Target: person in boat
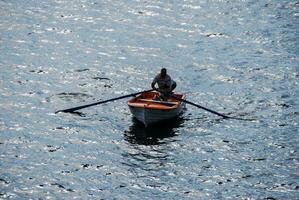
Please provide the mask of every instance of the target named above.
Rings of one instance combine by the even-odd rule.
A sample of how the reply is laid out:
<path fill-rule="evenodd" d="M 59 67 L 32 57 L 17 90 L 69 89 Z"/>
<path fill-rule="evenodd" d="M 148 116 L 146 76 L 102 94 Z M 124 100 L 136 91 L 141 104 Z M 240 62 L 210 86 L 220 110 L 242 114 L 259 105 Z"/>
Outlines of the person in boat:
<path fill-rule="evenodd" d="M 175 81 L 171 79 L 171 77 L 167 74 L 167 70 L 166 68 L 162 68 L 160 73 L 156 75 L 151 84 L 151 87 L 156 90 L 160 92 L 162 100 L 167 100 L 167 94 L 171 93 L 176 87 L 177 85 Z M 158 88 L 155 87 L 156 83 L 158 86 Z"/>

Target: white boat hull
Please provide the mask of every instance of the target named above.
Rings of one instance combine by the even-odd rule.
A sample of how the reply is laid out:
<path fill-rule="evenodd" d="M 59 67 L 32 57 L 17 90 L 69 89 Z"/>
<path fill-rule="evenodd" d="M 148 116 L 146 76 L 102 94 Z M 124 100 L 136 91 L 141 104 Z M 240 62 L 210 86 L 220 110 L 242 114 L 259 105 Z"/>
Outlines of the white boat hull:
<path fill-rule="evenodd" d="M 150 125 L 151 124 L 166 120 L 173 118 L 177 116 L 181 113 L 182 113 L 184 108 L 185 108 L 185 103 L 182 103 L 180 106 L 174 109 L 169 110 L 165 110 L 153 109 L 145 107 L 137 107 L 129 106 L 131 112 L 135 118 L 141 122 L 146 126 Z"/>

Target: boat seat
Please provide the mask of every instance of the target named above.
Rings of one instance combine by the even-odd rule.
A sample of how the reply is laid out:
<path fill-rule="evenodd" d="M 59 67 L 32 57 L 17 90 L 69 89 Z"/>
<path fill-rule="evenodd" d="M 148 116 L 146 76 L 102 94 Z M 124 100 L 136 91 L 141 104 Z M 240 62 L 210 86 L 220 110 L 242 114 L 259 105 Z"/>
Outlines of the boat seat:
<path fill-rule="evenodd" d="M 139 101 L 143 101 L 148 102 L 158 103 L 166 105 L 176 105 L 179 103 L 177 102 L 173 102 L 165 101 L 161 101 L 146 99 L 139 99 Z"/>

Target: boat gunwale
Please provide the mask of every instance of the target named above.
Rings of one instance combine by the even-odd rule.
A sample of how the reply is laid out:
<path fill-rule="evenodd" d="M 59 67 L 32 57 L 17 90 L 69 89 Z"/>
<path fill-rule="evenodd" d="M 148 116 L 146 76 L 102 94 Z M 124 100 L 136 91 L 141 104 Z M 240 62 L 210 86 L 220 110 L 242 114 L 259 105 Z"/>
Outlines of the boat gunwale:
<path fill-rule="evenodd" d="M 128 101 L 128 106 L 135 108 L 143 108 L 155 110 L 173 110 L 178 108 L 183 105 L 183 102 L 178 100 L 173 102 L 174 101 L 169 101 L 169 103 L 176 103 L 172 106 L 167 105 L 163 105 L 163 102 L 163 101 L 159 102 L 146 102 L 148 101 L 142 102 L 135 102 L 139 99 L 143 97 L 141 96 L 144 94 L 137 95 L 139 96 L 134 97 Z M 174 95 L 179 95 L 183 96 L 180 98 L 185 99 L 186 99 L 186 95 L 181 93 L 174 93 Z M 147 93 L 152 93 L 159 94 L 158 92 L 149 92 Z M 166 102 L 164 102 L 164 103 L 168 103 Z"/>

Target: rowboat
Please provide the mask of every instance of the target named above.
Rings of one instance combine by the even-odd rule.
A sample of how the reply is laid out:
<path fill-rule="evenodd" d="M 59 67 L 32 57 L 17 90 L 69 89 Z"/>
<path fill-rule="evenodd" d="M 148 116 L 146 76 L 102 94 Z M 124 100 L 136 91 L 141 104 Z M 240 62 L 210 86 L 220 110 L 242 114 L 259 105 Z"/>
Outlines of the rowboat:
<path fill-rule="evenodd" d="M 182 113 L 185 106 L 185 102 L 180 101 L 172 97 L 168 97 L 167 101 L 164 101 L 156 100 L 158 96 L 159 98 L 160 93 L 155 91 L 152 91 L 144 93 L 138 95 L 138 96 L 134 97 L 128 101 L 128 105 L 130 109 L 131 112 L 135 118 L 141 122 L 146 126 L 155 123 L 170 119 L 175 117 Z M 181 93 L 174 93 L 175 96 L 181 99 L 186 99 L 186 95 L 185 95 Z"/>

